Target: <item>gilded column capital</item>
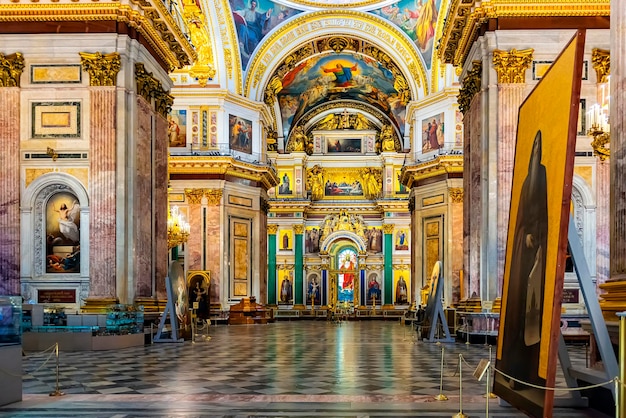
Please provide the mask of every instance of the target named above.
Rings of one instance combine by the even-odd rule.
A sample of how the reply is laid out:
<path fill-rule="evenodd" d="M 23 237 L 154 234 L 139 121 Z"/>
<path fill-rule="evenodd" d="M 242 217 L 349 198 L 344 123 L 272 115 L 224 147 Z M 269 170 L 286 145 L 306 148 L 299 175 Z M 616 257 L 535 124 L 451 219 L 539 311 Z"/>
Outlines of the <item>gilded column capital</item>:
<path fill-rule="evenodd" d="M 278 230 L 278 225 L 274 224 L 268 224 L 267 226 L 267 230 L 268 234 L 272 235 L 276 235 Z"/>
<path fill-rule="evenodd" d="M 534 49 L 530 48 L 530 49 L 521 50 L 511 49 L 509 52 L 497 49 L 493 51 L 493 61 L 494 67 L 498 75 L 498 83 L 516 83 L 520 84 L 525 83 L 525 77 L 526 71 L 529 67 L 532 60 Z"/>
<path fill-rule="evenodd" d="M 384 234 L 392 234 L 394 230 L 395 226 L 395 224 L 384 224 L 382 227 Z"/>
<path fill-rule="evenodd" d="M 598 83 L 604 83 L 609 82 L 607 78 L 610 74 L 610 52 L 611 51 L 597 48 L 593 48 L 592 51 L 592 67 L 596 70 L 597 80 Z"/>
<path fill-rule="evenodd" d="M 24 62 L 23 55 L 18 52 L 8 55 L 0 54 L 0 87 L 20 87 L 20 80 L 23 68 L 24 68 Z"/>
<path fill-rule="evenodd" d="M 463 188 L 450 188 L 448 189 L 450 200 L 454 203 L 461 203 L 463 202 L 464 192 Z"/>
<path fill-rule="evenodd" d="M 174 101 L 174 97 L 162 89 L 159 82 L 159 89 L 155 90 L 153 94 L 155 101 L 155 110 L 165 118 L 167 118 L 168 113 L 171 111 L 171 108 Z"/>
<path fill-rule="evenodd" d="M 293 225 L 293 229 L 295 233 L 296 234 L 303 234 L 304 230 L 304 226 L 301 224 L 295 224 Z"/>
<path fill-rule="evenodd" d="M 223 191 L 219 189 L 206 189 L 205 191 L 204 189 L 204 194 L 207 198 L 207 204 L 210 206 L 219 206 L 220 204 L 223 193 Z"/>
<path fill-rule="evenodd" d="M 185 194 L 186 198 L 190 205 L 191 204 L 200 204 L 205 193 L 205 190 L 200 188 L 201 189 L 185 189 Z"/>
<path fill-rule="evenodd" d="M 481 90 L 482 70 L 482 61 L 474 61 L 472 68 L 462 82 L 463 87 L 460 90 L 457 99 L 459 105 L 459 109 L 464 115 L 469 109 L 471 101 L 475 95 Z"/>
<path fill-rule="evenodd" d="M 81 64 L 84 70 L 88 72 L 90 77 L 89 82 L 90 86 L 115 86 L 117 75 L 120 70 L 121 66 L 120 54 L 116 52 L 115 53 L 103 54 L 99 52 L 91 53 L 79 52 L 81 59 Z"/>
<path fill-rule="evenodd" d="M 143 63 L 135 63 L 135 77 L 137 85 L 137 93 L 143 97 L 149 102 L 154 98 L 154 102 L 155 110 L 165 118 L 170 111 L 173 101 L 173 96 L 169 95 L 168 92 L 163 89 L 162 85 L 150 72 L 146 71 Z"/>

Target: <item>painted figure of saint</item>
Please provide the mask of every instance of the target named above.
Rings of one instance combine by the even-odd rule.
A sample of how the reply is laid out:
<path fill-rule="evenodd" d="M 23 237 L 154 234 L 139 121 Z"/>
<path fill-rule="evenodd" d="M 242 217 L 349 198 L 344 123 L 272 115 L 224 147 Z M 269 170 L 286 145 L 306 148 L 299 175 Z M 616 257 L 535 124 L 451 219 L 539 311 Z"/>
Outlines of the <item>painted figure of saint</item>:
<path fill-rule="evenodd" d="M 546 253 L 548 230 L 548 207 L 546 167 L 541 163 L 542 155 L 542 134 L 539 130 L 535 137 L 528 167 L 528 172 L 521 189 L 513 238 L 511 262 L 507 292 L 505 319 L 505 327 L 502 341 L 504 356 L 499 366 L 506 373 L 526 382 L 541 384 L 543 380 L 538 377 L 540 346 L 539 339 L 541 335 L 546 264 Z M 512 386 L 518 385 L 512 380 L 508 383 Z M 517 361 L 523 357 L 526 361 Z"/>
<path fill-rule="evenodd" d="M 289 276 L 285 276 L 281 284 L 280 297 L 280 301 L 283 303 L 290 303 L 292 299 L 292 286 L 291 282 L 288 277 Z"/>
<path fill-rule="evenodd" d="M 396 295 L 396 303 L 399 304 L 404 304 L 408 303 L 408 291 L 406 282 L 403 277 L 404 276 L 400 276 L 396 286 L 395 297 Z"/>
<path fill-rule="evenodd" d="M 326 68 L 322 67 L 323 73 L 333 73 L 336 79 L 336 85 L 339 87 L 346 87 L 351 85 L 352 80 L 353 76 L 352 72 L 357 71 L 357 63 L 350 67 L 344 66 L 338 62 L 334 68 Z"/>

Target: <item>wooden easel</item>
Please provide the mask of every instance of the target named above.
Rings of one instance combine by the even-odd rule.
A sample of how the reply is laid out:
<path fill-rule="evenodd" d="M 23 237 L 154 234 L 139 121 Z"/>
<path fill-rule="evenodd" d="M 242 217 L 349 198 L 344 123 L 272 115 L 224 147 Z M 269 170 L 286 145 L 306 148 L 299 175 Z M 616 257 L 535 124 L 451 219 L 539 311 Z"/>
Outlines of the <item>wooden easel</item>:
<path fill-rule="evenodd" d="M 429 336 L 423 340 L 425 341 L 430 342 L 453 342 L 456 340 L 451 336 L 445 316 L 442 303 L 443 277 L 441 273 L 442 267 L 441 261 L 437 261 L 433 269 L 433 273 L 431 275 L 431 288 L 426 308 L 425 317 L 425 322 L 430 324 Z M 444 334 L 444 338 L 437 337 L 435 336 L 438 326 L 442 327 Z"/>
<path fill-rule="evenodd" d="M 178 321 L 174 304 L 174 301 L 172 285 L 172 278 L 178 278 L 178 276 L 183 274 L 182 266 L 175 260 L 170 267 L 169 276 L 165 278 L 167 297 L 167 302 L 163 313 L 161 317 L 158 329 L 156 335 L 152 341 L 156 343 L 167 342 L 184 342 L 184 339 L 178 337 Z M 163 336 L 165 329 L 166 318 L 169 318 L 171 332 L 169 338 Z"/>

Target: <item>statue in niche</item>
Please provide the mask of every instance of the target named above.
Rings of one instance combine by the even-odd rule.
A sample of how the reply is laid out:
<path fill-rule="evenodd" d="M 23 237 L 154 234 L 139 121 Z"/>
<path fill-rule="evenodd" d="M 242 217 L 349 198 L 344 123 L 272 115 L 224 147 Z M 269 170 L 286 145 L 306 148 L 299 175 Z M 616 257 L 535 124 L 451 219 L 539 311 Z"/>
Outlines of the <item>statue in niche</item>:
<path fill-rule="evenodd" d="M 380 135 L 380 139 L 383 153 L 384 152 L 396 151 L 395 137 L 392 126 L 387 124 L 381 128 Z"/>
<path fill-rule="evenodd" d="M 288 148 L 288 151 L 297 152 L 304 151 L 306 143 L 307 137 L 302 126 L 297 126 L 292 133 Z"/>

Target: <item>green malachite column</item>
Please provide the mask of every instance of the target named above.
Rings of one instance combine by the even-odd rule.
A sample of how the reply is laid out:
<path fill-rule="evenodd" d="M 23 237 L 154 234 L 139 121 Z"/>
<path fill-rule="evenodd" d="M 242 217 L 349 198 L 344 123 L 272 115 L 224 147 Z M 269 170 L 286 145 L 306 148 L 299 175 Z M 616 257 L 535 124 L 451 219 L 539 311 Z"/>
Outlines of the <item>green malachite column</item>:
<path fill-rule="evenodd" d="M 277 289 L 276 278 L 276 270 L 277 232 L 278 226 L 269 224 L 267 228 L 268 234 L 268 287 L 267 292 L 269 305 L 277 305 L 277 297 L 276 293 Z"/>
<path fill-rule="evenodd" d="M 295 261 L 294 264 L 294 284 L 293 288 L 294 300 L 295 305 L 304 305 L 303 286 L 303 239 L 304 225 L 293 225 L 295 235 L 294 242 Z"/>
<path fill-rule="evenodd" d="M 384 286 L 383 305 L 393 305 L 393 236 L 394 224 L 383 224 L 384 240 Z"/>

